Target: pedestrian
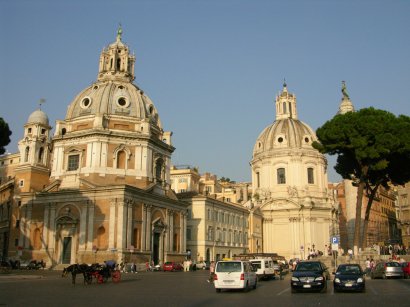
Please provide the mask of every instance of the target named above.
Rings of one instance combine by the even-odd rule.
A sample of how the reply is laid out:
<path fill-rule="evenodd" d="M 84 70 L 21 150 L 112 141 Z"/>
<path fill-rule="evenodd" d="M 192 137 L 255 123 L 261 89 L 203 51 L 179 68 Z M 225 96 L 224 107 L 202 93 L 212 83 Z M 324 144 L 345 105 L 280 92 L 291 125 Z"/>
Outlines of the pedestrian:
<path fill-rule="evenodd" d="M 350 247 L 348 250 L 349 259 L 352 260 L 353 256 L 353 251 Z"/>
<path fill-rule="evenodd" d="M 367 258 L 365 262 L 366 271 L 365 271 L 367 276 L 370 276 L 371 264 L 371 262 L 369 258 Z"/>
<path fill-rule="evenodd" d="M 210 271 L 209 280 L 208 278 L 207 282 L 212 283 L 213 283 L 214 279 L 215 271 L 215 262 L 213 261 L 211 261 L 210 266 Z"/>

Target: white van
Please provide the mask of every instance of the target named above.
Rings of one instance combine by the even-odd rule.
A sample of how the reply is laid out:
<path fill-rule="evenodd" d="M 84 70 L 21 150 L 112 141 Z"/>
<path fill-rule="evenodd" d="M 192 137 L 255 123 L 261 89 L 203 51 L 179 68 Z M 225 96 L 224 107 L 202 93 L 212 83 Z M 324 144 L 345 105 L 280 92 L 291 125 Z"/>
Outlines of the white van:
<path fill-rule="evenodd" d="M 275 272 L 273 264 L 273 260 L 270 258 L 263 258 L 259 259 L 253 259 L 249 260 L 253 266 L 257 269 L 256 274 L 258 278 L 258 280 L 264 279 L 266 280 L 271 278 L 275 278 Z"/>
<path fill-rule="evenodd" d="M 256 270 L 249 261 L 233 260 L 229 261 L 218 261 L 215 267 L 214 284 L 216 292 L 221 292 L 222 289 L 242 289 L 246 291 L 251 287 L 256 290 L 257 282 Z"/>

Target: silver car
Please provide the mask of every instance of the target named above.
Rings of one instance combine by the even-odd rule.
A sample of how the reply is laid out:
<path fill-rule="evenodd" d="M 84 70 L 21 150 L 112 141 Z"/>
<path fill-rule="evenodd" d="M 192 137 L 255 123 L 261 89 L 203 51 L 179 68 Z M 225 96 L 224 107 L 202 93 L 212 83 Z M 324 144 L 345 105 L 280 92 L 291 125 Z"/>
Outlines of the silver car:
<path fill-rule="evenodd" d="M 381 278 L 385 279 L 394 277 L 399 278 L 403 278 L 404 274 L 401 266 L 399 262 L 393 261 L 383 261 L 376 264 L 376 265 L 371 272 L 371 278 L 373 279 L 377 278 Z"/>

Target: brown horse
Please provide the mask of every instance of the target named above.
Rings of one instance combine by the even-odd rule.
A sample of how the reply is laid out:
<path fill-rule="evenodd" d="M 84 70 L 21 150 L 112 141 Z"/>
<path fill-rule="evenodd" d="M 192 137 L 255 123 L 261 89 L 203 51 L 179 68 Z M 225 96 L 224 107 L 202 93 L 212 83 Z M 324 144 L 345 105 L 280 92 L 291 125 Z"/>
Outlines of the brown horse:
<path fill-rule="evenodd" d="M 84 280 L 84 284 L 89 283 L 88 280 L 89 279 L 88 276 L 87 272 L 89 272 L 90 268 L 87 264 L 73 264 L 65 268 L 64 268 L 62 273 L 62 277 L 65 277 L 69 274 L 67 273 L 71 273 L 72 279 L 72 284 L 75 285 L 76 279 L 76 275 L 79 274 L 83 274 Z"/>

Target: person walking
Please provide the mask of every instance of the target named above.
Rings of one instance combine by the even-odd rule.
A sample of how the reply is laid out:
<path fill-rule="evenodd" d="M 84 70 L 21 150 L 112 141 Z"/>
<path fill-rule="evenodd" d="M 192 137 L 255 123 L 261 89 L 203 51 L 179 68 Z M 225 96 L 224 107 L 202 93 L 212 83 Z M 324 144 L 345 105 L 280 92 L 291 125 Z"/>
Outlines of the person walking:
<path fill-rule="evenodd" d="M 208 278 L 207 282 L 212 283 L 213 283 L 214 279 L 215 271 L 215 262 L 213 261 L 211 261 L 210 266 L 210 271 L 209 280 Z"/>

